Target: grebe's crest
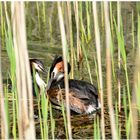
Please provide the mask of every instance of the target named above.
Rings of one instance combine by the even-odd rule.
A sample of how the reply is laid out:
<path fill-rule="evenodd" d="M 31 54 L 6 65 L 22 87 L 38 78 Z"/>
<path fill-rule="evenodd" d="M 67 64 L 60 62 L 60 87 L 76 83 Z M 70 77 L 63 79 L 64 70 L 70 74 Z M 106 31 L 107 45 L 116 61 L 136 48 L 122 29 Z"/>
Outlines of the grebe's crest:
<path fill-rule="evenodd" d="M 59 73 L 64 73 L 64 62 L 62 56 L 56 56 L 53 61 L 50 69 L 50 78 L 52 78 L 57 77 L 55 76 Z M 69 63 L 67 63 L 68 65 L 68 75 L 71 69 L 71 67 Z"/>

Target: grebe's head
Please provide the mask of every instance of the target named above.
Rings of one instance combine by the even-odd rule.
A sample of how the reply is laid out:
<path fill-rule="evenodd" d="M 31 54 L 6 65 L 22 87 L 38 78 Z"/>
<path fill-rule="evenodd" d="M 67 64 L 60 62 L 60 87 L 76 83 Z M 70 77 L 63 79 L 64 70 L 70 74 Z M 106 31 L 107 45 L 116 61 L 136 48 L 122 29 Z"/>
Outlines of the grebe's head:
<path fill-rule="evenodd" d="M 60 80 L 63 76 L 64 78 L 64 62 L 62 56 L 56 56 L 53 61 L 50 69 L 50 79 L 54 78 L 57 79 L 57 82 L 59 78 Z M 68 75 L 70 73 L 71 67 L 69 63 L 67 63 L 68 67 Z"/>
<path fill-rule="evenodd" d="M 37 59 L 30 59 L 30 63 L 31 71 L 32 73 L 34 68 L 36 72 L 37 71 L 40 71 L 46 73 L 47 71 L 44 67 L 43 63 L 41 61 Z"/>

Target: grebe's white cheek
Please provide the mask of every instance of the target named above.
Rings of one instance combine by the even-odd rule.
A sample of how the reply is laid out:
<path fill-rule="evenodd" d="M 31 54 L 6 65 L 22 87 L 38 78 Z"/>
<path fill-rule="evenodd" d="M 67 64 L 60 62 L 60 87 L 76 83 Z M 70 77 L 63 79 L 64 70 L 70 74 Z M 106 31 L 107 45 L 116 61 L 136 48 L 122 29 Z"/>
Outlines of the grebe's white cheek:
<path fill-rule="evenodd" d="M 34 68 L 39 71 L 42 71 L 38 65 L 39 64 L 33 63 Z"/>
<path fill-rule="evenodd" d="M 58 73 L 58 75 L 56 77 L 57 81 L 62 80 L 60 79 L 64 78 L 64 73 L 60 73 L 62 74 Z"/>
<path fill-rule="evenodd" d="M 53 73 L 52 78 L 55 78 L 58 72 L 58 69 L 55 67 L 52 73 Z"/>

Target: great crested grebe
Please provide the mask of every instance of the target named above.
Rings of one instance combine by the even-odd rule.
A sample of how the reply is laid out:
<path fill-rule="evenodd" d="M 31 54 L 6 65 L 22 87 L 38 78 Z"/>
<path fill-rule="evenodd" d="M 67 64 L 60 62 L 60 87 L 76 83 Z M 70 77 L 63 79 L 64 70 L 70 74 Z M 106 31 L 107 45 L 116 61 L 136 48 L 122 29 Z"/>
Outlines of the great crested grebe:
<path fill-rule="evenodd" d="M 40 60 L 36 59 L 31 59 L 29 60 L 30 62 L 30 66 L 32 79 L 33 93 L 34 97 L 35 96 L 37 95 L 35 87 L 37 84 L 38 90 L 38 91 L 41 95 L 41 92 L 46 89 L 46 84 L 41 78 L 39 74 L 39 72 L 45 72 L 46 74 L 46 71 L 43 64 Z"/>
<path fill-rule="evenodd" d="M 45 69 L 43 64 L 40 60 L 36 59 L 35 59 L 31 58 L 33 59 L 29 59 L 30 68 L 32 81 L 33 93 L 34 97 L 35 96 L 38 94 L 36 93 L 38 89 L 39 94 L 40 92 L 41 94 L 41 91 L 46 89 L 46 85 L 45 83 L 41 78 L 39 74 L 39 72 L 47 73 L 46 72 L 48 71 L 46 70 Z M 12 89 L 12 83 L 10 79 L 8 79 L 8 87 L 9 93 Z M 35 88 L 36 86 L 37 88 L 37 89 L 36 91 Z"/>
<path fill-rule="evenodd" d="M 95 86 L 85 81 L 79 80 L 69 79 L 69 102 L 70 110 L 75 112 L 79 114 L 89 114 L 98 110 L 99 108 L 100 110 L 100 103 L 98 98 L 98 94 L 97 90 Z M 57 56 L 54 60 L 50 69 L 50 79 L 48 83 L 47 92 L 47 94 L 46 94 L 51 102 L 56 105 L 61 106 L 61 102 L 63 99 L 64 105 L 64 106 L 66 105 L 65 98 L 65 92 L 64 73 L 64 66 L 63 59 L 61 56 Z M 70 65 L 68 62 L 68 74 L 70 71 Z"/>

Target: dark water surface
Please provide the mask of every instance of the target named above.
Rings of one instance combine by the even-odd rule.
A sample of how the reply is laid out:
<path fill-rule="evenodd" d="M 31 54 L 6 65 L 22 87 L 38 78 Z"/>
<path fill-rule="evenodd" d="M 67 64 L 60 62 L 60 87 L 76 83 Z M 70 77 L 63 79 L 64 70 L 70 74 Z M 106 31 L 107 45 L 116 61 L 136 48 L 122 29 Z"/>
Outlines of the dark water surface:
<path fill-rule="evenodd" d="M 36 10 L 36 4 L 32 2 L 29 2 L 26 8 L 27 31 L 28 49 L 30 58 L 37 58 L 42 60 L 47 69 L 49 68 L 54 56 L 62 54 L 61 43 L 61 38 L 59 28 L 59 23 L 56 4 L 55 2 L 50 2 L 46 4 L 46 17 L 50 17 L 44 22 L 41 20 L 42 16 L 40 16 L 40 23 L 39 23 Z M 129 78 L 131 79 L 133 78 L 134 54 L 132 50 L 131 31 L 131 25 L 132 9 L 134 13 L 134 22 L 135 28 L 134 26 L 135 41 L 136 39 L 136 29 L 137 25 L 136 12 L 136 3 L 132 2 L 121 2 L 122 9 L 121 7 L 122 14 L 124 33 L 125 43 L 127 55 L 128 66 Z M 81 139 L 85 138 L 89 138 L 91 139 L 95 137 L 93 137 L 94 131 L 94 127 L 93 123 L 97 116 L 100 118 L 100 112 L 96 117 L 82 116 L 73 115 L 71 120 L 72 122 L 72 128 L 73 138 Z M 54 109 L 53 108 L 54 116 L 55 121 L 56 119 L 55 138 L 66 138 L 65 133 L 64 125 L 62 117 L 61 111 Z M 97 80 L 93 56 L 96 57 L 96 52 L 94 52 L 95 48 L 95 42 L 93 39 L 87 46 L 88 59 L 90 64 L 91 72 L 95 85 L 97 86 Z M 3 79 L 5 80 L 8 76 L 10 69 L 9 62 L 5 48 L 2 48 L 2 67 Z M 75 76 L 77 79 L 81 79 L 89 81 L 89 76 L 87 70 L 86 61 L 87 60 L 83 59 L 83 67 L 79 72 L 75 63 Z M 105 102 L 105 124 L 106 138 L 111 138 L 111 132 L 109 119 L 108 108 L 107 102 Z M 125 122 L 124 111 L 123 106 L 119 115 L 119 124 L 121 128 L 121 138 L 126 138 Z M 103 80 L 105 83 L 106 77 L 106 69 L 105 60 L 106 59 L 102 60 L 103 76 Z M 36 122 L 36 132 L 37 138 L 40 138 L 40 126 L 38 118 L 35 122 Z M 117 94 L 117 83 L 114 83 L 113 89 L 114 99 Z M 105 41 L 101 39 L 102 47 L 102 57 L 106 58 L 105 57 L 104 49 Z M 122 84 L 124 80 L 125 82 L 124 72 L 122 72 L 121 74 Z M 116 13 L 116 3 L 113 4 L 114 9 L 113 13 Z M 106 88 L 104 83 L 104 93 L 106 94 Z M 117 60 L 117 49 L 116 49 L 115 54 Z M 50 25 L 50 21 L 52 24 L 52 30 Z M 138 138 L 140 138 L 140 131 L 139 132 Z M 49 133 L 51 139 L 51 130 Z M 42 4 L 39 4 L 40 9 Z M 103 35 L 101 31 L 102 36 L 104 37 L 104 33 Z M 74 45 L 77 43 L 74 41 Z M 130 83 L 134 83 L 131 80 Z M 140 130 L 140 124 L 138 129 Z M 117 48 L 117 43 L 116 44 L 116 48 Z M 114 70 L 117 72 L 117 69 Z M 45 76 L 44 79 L 48 76 Z M 50 123 L 50 120 L 47 121 Z M 117 61 L 115 62 L 117 65 Z M 75 41 L 77 40 L 74 38 Z M 94 32 L 94 27 L 93 30 Z M 127 85 L 122 85 L 125 86 Z"/>

